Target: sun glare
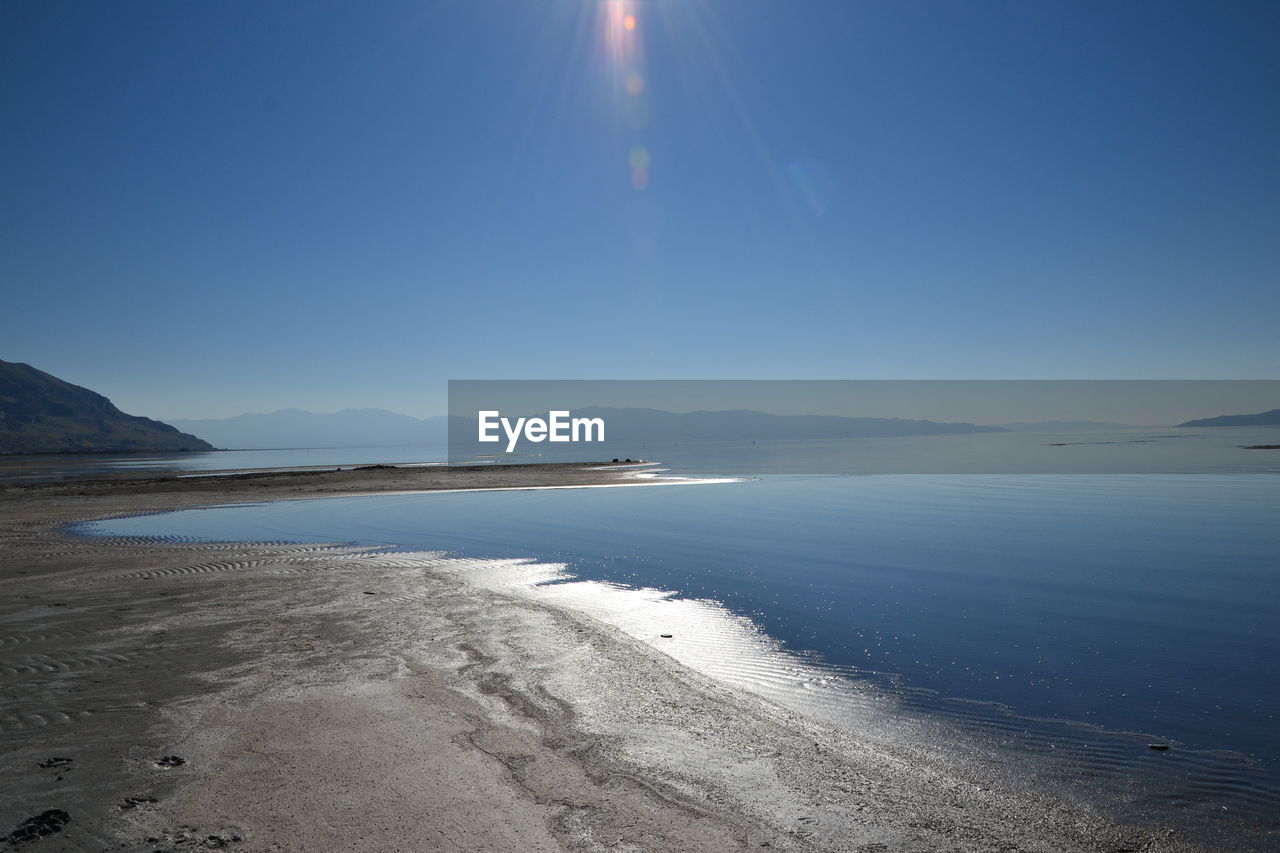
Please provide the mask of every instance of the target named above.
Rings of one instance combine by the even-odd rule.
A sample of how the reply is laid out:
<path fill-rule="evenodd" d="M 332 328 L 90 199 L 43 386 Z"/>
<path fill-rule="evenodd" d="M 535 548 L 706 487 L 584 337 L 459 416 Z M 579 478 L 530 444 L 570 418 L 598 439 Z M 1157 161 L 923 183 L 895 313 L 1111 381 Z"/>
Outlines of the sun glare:
<path fill-rule="evenodd" d="M 640 52 L 638 11 L 634 0 L 607 0 L 601 4 L 605 41 L 610 58 L 616 68 L 623 68 L 632 64 Z"/>

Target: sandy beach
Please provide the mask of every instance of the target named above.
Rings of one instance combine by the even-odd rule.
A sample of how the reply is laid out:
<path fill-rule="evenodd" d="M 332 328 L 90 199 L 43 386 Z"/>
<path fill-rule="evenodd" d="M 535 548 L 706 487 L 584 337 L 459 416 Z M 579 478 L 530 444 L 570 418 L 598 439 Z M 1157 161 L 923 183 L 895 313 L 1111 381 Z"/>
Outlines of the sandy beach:
<path fill-rule="evenodd" d="M 420 490 L 628 484 L 631 470 L 577 464 L 357 470 L 193 478 L 126 478 L 0 488 L 0 678 L 4 699 L 0 712 L 0 832 L 20 850 L 694 851 L 777 849 L 808 851 L 1177 851 L 1199 849 L 1163 830 L 1120 826 L 1089 810 L 980 778 L 926 750 L 889 750 L 753 697 L 728 690 L 631 637 L 580 614 L 468 584 L 464 561 L 439 554 L 368 553 L 338 546 L 76 538 L 59 530 L 74 521 L 224 503 Z"/>

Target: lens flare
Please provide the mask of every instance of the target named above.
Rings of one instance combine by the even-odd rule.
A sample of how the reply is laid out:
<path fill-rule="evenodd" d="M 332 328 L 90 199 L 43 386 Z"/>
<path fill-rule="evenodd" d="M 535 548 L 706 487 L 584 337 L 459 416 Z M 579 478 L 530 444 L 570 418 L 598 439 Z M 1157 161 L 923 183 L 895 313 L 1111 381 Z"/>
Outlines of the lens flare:
<path fill-rule="evenodd" d="M 602 26 L 603 44 L 618 117 L 624 133 L 629 129 L 631 137 L 626 147 L 630 184 L 639 193 L 649 187 L 651 155 L 646 147 L 638 143 L 641 133 L 645 132 L 651 121 L 651 93 L 646 77 L 647 69 L 643 33 L 640 26 L 640 14 L 645 11 L 638 0 L 602 0 L 595 8 Z"/>
<path fill-rule="evenodd" d="M 635 0 L 607 0 L 599 5 L 605 47 L 610 60 L 618 70 L 634 64 L 634 59 L 640 55 L 642 51 L 637 5 Z"/>

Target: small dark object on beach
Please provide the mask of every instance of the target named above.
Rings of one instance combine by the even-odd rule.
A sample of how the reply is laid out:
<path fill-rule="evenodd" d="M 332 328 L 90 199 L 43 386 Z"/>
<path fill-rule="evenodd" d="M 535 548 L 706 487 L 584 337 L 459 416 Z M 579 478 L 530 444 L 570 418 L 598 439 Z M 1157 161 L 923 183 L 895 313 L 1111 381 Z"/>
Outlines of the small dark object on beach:
<path fill-rule="evenodd" d="M 368 595 L 376 595 L 376 592 L 370 591 L 364 591 L 363 594 Z"/>
<path fill-rule="evenodd" d="M 152 804 L 158 801 L 152 797 L 126 797 L 118 807 L 122 810 L 128 810 L 133 809 L 142 804 Z"/>
<path fill-rule="evenodd" d="M 1280 445 L 1255 445 L 1251 446 L 1240 446 L 1244 449 L 1273 450 L 1280 450 Z"/>
<path fill-rule="evenodd" d="M 626 464 L 627 463 L 631 463 L 633 461 L 629 458 L 628 458 L 624 460 Z"/>
<path fill-rule="evenodd" d="M 671 634 L 667 634 L 665 633 L 660 635 L 661 638 L 671 638 L 674 636 Z"/>
<path fill-rule="evenodd" d="M 37 840 L 60 831 L 72 820 L 66 811 L 59 809 L 50 809 L 36 816 L 28 818 L 12 832 L 8 835 L 7 840 L 10 845 L 16 845 Z"/>
<path fill-rule="evenodd" d="M 155 762 L 156 766 L 167 769 L 181 766 L 185 764 L 186 760 L 179 756 L 172 755 L 165 756 Z"/>
<path fill-rule="evenodd" d="M 1054 443 L 1049 443 L 1045 446 L 1055 446 L 1053 447 L 1062 446 L 1067 446 L 1067 444 L 1062 442 L 1056 442 Z"/>
<path fill-rule="evenodd" d="M 617 459 L 616 456 L 612 461 L 613 463 L 617 463 L 620 461 L 618 457 Z"/>
<path fill-rule="evenodd" d="M 39 763 L 39 767 L 43 769 L 48 769 L 68 765 L 72 763 L 72 759 L 65 757 L 51 757 Z"/>
<path fill-rule="evenodd" d="M 1166 743 L 1150 743 L 1148 745 L 1149 749 L 1157 751 L 1167 751 L 1170 749 L 1170 745 Z"/>

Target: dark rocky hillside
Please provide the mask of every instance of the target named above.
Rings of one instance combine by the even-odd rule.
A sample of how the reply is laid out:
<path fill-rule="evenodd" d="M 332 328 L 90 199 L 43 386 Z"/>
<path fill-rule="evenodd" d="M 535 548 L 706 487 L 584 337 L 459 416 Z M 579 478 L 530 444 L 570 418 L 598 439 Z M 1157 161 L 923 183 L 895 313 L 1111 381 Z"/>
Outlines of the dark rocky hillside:
<path fill-rule="evenodd" d="M 214 449 L 209 443 L 156 420 L 123 413 L 105 397 L 87 389 L 73 385 L 25 364 L 0 361 L 0 453 L 93 452 L 205 451 Z"/>
<path fill-rule="evenodd" d="M 1208 418 L 1192 420 L 1176 425 L 1178 427 L 1220 427 L 1243 426 L 1280 426 L 1280 409 L 1274 409 L 1269 411 L 1253 414 L 1225 415 Z"/>

